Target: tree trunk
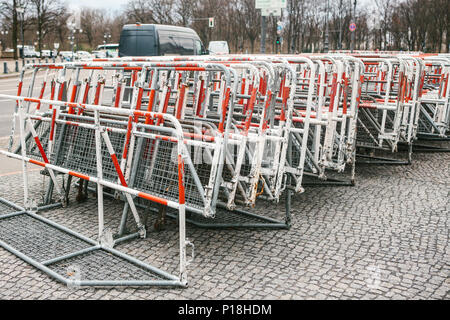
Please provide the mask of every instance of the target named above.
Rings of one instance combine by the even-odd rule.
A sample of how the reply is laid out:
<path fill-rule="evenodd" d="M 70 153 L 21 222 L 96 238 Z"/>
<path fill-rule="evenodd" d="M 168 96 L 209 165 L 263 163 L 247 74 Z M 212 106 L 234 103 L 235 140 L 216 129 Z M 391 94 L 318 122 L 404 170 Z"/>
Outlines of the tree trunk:
<path fill-rule="evenodd" d="M 16 60 L 18 59 L 17 48 L 18 42 L 17 44 L 18 32 L 18 22 L 16 8 L 17 4 L 17 0 L 13 0 L 13 15 L 12 34 L 12 46 L 14 50 L 14 60 Z"/>

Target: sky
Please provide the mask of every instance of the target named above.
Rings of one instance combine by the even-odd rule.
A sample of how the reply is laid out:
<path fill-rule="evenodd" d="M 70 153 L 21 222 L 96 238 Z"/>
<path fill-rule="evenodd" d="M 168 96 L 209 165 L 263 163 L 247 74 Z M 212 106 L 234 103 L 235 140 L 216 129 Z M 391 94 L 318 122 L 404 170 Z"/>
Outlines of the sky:
<path fill-rule="evenodd" d="M 127 0 L 66 0 L 70 7 L 74 9 L 83 7 L 98 8 L 116 10 L 118 10 L 122 8 L 124 4 L 125 4 L 129 1 Z"/>
<path fill-rule="evenodd" d="M 117 10 L 121 9 L 121 7 L 129 1 L 127 0 L 66 0 L 70 7 L 75 9 L 76 8 L 87 7 L 108 9 Z M 358 0 L 358 4 L 360 5 L 364 5 L 369 4 L 374 1 L 370 0 Z"/>

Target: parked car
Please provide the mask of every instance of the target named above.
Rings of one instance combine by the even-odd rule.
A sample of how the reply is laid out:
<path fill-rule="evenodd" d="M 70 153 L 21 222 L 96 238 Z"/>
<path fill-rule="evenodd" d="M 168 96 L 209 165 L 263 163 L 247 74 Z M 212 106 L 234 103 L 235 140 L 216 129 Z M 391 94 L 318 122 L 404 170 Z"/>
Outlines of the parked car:
<path fill-rule="evenodd" d="M 106 54 L 105 51 L 94 50 L 96 51 L 92 51 L 92 54 L 95 58 L 100 59 L 106 58 Z"/>
<path fill-rule="evenodd" d="M 197 55 L 206 54 L 206 51 L 198 35 L 193 29 L 182 27 L 168 25 L 148 24 L 143 24 L 138 23 L 134 24 L 129 24 L 124 26 L 121 33 L 119 47 L 119 57 L 134 56 L 152 56 L 175 55 Z"/>
<path fill-rule="evenodd" d="M 42 58 L 49 58 L 53 55 L 52 54 L 51 50 L 43 50 L 41 51 L 42 53 Z"/>
<path fill-rule="evenodd" d="M 21 56 L 24 55 L 22 56 L 26 58 L 30 58 L 37 57 L 38 56 L 34 46 L 30 46 L 24 45 L 26 46 L 18 45 L 17 47 Z M 22 47 L 23 49 L 23 54 L 22 51 Z"/>
<path fill-rule="evenodd" d="M 227 41 L 211 41 L 208 46 L 208 50 L 210 54 L 229 54 L 229 47 Z"/>
<path fill-rule="evenodd" d="M 62 59 L 63 60 L 67 61 L 71 61 L 74 56 L 74 53 L 71 51 L 60 51 L 59 54 Z"/>
<path fill-rule="evenodd" d="M 81 60 L 82 59 L 92 59 L 92 56 L 89 52 L 85 51 L 77 51 L 75 57 L 76 55 L 76 58 Z"/>

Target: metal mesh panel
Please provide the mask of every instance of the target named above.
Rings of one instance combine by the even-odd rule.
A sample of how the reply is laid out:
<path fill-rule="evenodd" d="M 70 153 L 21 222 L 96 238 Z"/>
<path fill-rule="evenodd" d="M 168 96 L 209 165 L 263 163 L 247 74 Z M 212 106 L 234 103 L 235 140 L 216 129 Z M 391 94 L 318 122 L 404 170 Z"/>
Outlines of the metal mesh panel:
<path fill-rule="evenodd" d="M 243 213 L 235 211 L 230 211 L 223 209 L 217 208 L 214 218 L 207 218 L 201 215 L 195 213 L 187 212 L 186 219 L 189 222 L 196 223 L 204 225 L 227 224 L 232 224 L 236 225 L 243 224 L 249 224 L 268 223 L 268 221 L 265 217 Z M 172 217 L 177 217 L 178 211 L 172 210 L 167 214 Z"/>
<path fill-rule="evenodd" d="M 59 124 L 57 127 L 66 126 L 59 132 L 63 135 L 61 141 L 58 145 L 57 152 L 52 153 L 51 162 L 68 169 L 82 173 L 91 176 L 97 176 L 96 150 L 95 141 L 95 130 L 70 125 L 63 125 Z M 103 179 L 116 182 L 118 178 L 117 173 L 103 138 L 101 138 L 102 150 L 102 163 Z M 118 158 L 120 159 L 125 139 L 125 134 L 114 132 L 109 132 L 108 135 Z M 58 135 L 56 139 L 60 138 Z"/>
<path fill-rule="evenodd" d="M 434 129 L 428 117 L 426 117 L 425 113 L 427 113 L 431 119 L 432 118 L 433 118 L 435 106 L 431 104 L 422 104 L 421 107 L 421 111 L 419 114 L 418 128 L 418 132 L 422 132 L 429 133 L 434 131 Z"/>
<path fill-rule="evenodd" d="M 138 165 L 135 175 L 134 188 L 174 201 L 178 201 L 179 190 L 178 185 L 177 148 L 176 143 L 150 139 L 142 139 L 142 149 L 137 151 L 139 156 Z M 202 209 L 204 205 L 199 191 L 195 184 L 189 167 L 185 165 L 185 192 L 187 205 Z M 196 168 L 203 186 L 209 179 L 210 165 L 206 164 L 196 164 Z"/>
<path fill-rule="evenodd" d="M 50 259 L 83 249 L 92 246 L 92 245 L 43 222 L 26 214 L 0 219 L 0 239 L 17 250 L 37 261 L 41 262 Z"/>
<path fill-rule="evenodd" d="M 301 144 L 302 142 L 298 139 L 298 135 L 294 134 L 291 133 L 290 136 L 292 148 L 291 159 L 291 163 L 289 164 L 293 167 L 298 167 L 300 163 L 301 149 Z"/>
<path fill-rule="evenodd" d="M 72 275 L 68 272 L 74 269 L 79 273 L 77 279 L 82 280 L 121 280 L 125 281 L 134 280 L 164 280 L 166 279 L 148 270 L 133 264 L 122 258 L 103 250 L 99 249 L 49 265 L 52 270 L 66 277 Z"/>
<path fill-rule="evenodd" d="M 227 147 L 229 155 L 231 155 L 231 161 L 227 159 L 226 165 L 224 165 L 224 169 L 222 175 L 223 181 L 230 182 L 232 179 L 232 173 L 230 167 L 235 171 L 235 165 L 237 161 L 240 145 L 229 145 Z M 247 141 L 246 146 L 246 150 L 244 153 L 244 157 L 241 165 L 240 172 L 240 176 L 249 176 L 251 169 L 252 154 L 254 153 L 254 147 L 255 143 Z"/>
<path fill-rule="evenodd" d="M 33 124 L 40 141 L 45 151 L 47 150 L 48 141 L 49 139 L 50 127 L 50 123 L 45 121 L 38 121 Z M 27 156 L 36 160 L 43 161 L 42 156 L 39 150 L 35 141 L 31 135 L 26 142 L 26 152 Z"/>
<path fill-rule="evenodd" d="M 379 131 L 378 129 L 371 120 L 373 120 L 373 118 L 377 119 L 381 113 L 376 110 L 372 112 L 365 109 L 361 109 L 358 115 L 357 138 L 357 144 L 365 146 L 378 146 L 378 139 Z M 371 113 L 372 117 L 368 114 Z"/>

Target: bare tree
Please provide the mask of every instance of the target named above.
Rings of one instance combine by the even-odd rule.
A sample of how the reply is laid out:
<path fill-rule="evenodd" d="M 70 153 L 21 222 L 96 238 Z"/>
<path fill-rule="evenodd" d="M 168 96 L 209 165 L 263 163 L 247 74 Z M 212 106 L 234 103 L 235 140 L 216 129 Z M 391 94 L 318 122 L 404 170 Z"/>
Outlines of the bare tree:
<path fill-rule="evenodd" d="M 32 21 L 35 26 L 35 30 L 37 35 L 38 43 L 38 49 L 41 53 L 43 45 L 43 41 L 47 36 L 49 34 L 53 32 L 55 25 L 59 22 L 58 17 L 64 14 L 66 10 L 64 5 L 58 0 L 30 0 L 32 7 L 34 10 Z"/>
<path fill-rule="evenodd" d="M 242 0 L 238 3 L 237 10 L 241 27 L 245 30 L 245 34 L 247 39 L 249 40 L 250 44 L 251 53 L 254 53 L 254 48 L 255 42 L 257 38 L 260 34 L 261 26 L 261 16 L 260 11 L 255 9 L 255 0 Z"/>
<path fill-rule="evenodd" d="M 29 8 L 30 4 L 28 0 L 5 0 L 0 2 L 0 17 L 2 21 L 3 28 L 11 31 L 11 40 L 12 46 L 14 50 L 14 59 L 18 58 L 17 50 L 18 42 L 17 38 L 20 38 L 20 25 L 22 22 L 24 30 L 28 29 L 30 25 L 30 19 Z M 24 22 L 19 20 L 23 18 L 19 16 L 17 10 L 18 6 L 25 7 L 25 12 L 23 16 Z"/>
<path fill-rule="evenodd" d="M 153 16 L 153 12 L 150 5 L 150 2 L 145 0 L 132 0 L 128 2 L 124 13 L 130 21 L 134 22 L 147 23 L 154 23 L 155 21 Z"/>
<path fill-rule="evenodd" d="M 129 0 L 124 8 L 113 13 L 106 10 L 85 8 L 80 11 L 83 36 L 80 40 L 86 48 L 92 48 L 102 43 L 104 32 L 110 33 L 114 42 L 119 41 L 120 32 L 124 24 L 138 22 L 187 26 L 193 28 L 199 35 L 205 44 L 212 40 L 227 40 L 231 50 L 236 52 L 255 51 L 255 45 L 261 34 L 261 11 L 255 8 L 255 0 Z M 355 32 L 355 48 L 360 49 L 425 50 L 440 51 L 449 51 L 450 33 L 450 0 L 375 0 L 375 12 L 367 4 L 360 4 L 354 18 L 358 26 Z M 304 52 L 319 51 L 323 44 L 325 28 L 326 0 L 290 0 L 281 17 L 266 18 L 268 38 L 267 45 L 269 52 L 275 50 L 276 29 L 278 20 L 285 24 L 283 36 L 285 40 L 284 52 Z M 22 0 L 27 6 L 25 17 L 26 42 L 37 38 L 40 51 L 43 45 L 58 38 L 62 48 L 68 46 L 66 21 L 70 14 L 60 0 Z M 328 14 L 329 44 L 331 49 L 339 49 L 342 42 L 342 49 L 348 49 L 350 45 L 351 32 L 347 29 L 352 17 L 350 0 L 331 1 Z M 20 0 L 0 0 L 0 18 L 2 26 L 10 31 L 12 45 L 16 49 L 20 37 L 19 28 L 20 22 L 16 9 Z M 208 27 L 207 17 L 215 17 L 215 28 Z"/>

